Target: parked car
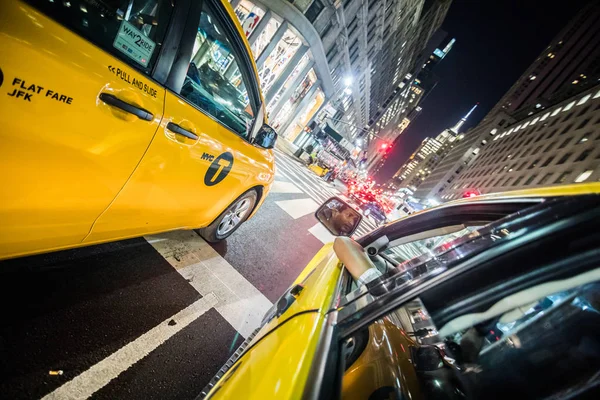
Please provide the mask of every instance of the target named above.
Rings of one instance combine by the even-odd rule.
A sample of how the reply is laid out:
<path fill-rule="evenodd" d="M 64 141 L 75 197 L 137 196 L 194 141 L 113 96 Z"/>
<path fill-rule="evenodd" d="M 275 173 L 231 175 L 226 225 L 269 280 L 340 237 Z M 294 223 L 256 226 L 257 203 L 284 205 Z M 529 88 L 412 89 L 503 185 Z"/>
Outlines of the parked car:
<path fill-rule="evenodd" d="M 324 246 L 264 318 L 261 326 L 243 343 L 200 396 L 212 399 L 358 399 L 379 398 L 412 399 L 600 398 L 600 230 L 600 184 L 584 184 L 481 196 L 455 201 L 422 211 L 381 227 L 358 240 L 363 249 L 347 257 L 343 266 L 331 243 Z M 315 214 L 334 233 L 336 218 L 359 223 L 360 217 L 343 216 L 349 211 L 340 199 L 330 199 Z M 360 259 L 368 260 L 375 279 L 359 284 L 346 266 Z"/>
<path fill-rule="evenodd" d="M 274 179 L 274 130 L 268 126 L 256 68 L 247 39 L 228 0 L 185 1 L 153 0 L 139 1 L 82 1 L 14 0 L 0 3 L 0 46 L 2 50 L 0 111 L 4 124 L 0 133 L 0 182 L 0 259 L 94 244 L 181 228 L 198 228 L 205 239 L 213 243 L 229 236 L 263 204 Z"/>

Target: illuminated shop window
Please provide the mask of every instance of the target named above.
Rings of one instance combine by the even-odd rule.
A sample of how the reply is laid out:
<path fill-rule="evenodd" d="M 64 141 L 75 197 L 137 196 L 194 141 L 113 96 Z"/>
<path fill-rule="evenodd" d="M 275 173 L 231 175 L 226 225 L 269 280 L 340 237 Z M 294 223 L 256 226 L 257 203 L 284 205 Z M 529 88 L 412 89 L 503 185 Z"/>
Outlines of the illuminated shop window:
<path fill-rule="evenodd" d="M 281 109 L 271 121 L 271 126 L 276 130 L 281 128 L 289 118 L 294 117 L 301 102 L 304 98 L 306 94 L 317 80 L 316 75 L 313 69 L 311 69 L 300 85 L 296 88 L 288 101 L 283 105 Z"/>
<path fill-rule="evenodd" d="M 290 85 L 294 82 L 297 77 L 304 69 L 308 63 L 310 59 L 309 52 L 302 57 L 302 58 L 298 64 L 294 69 L 290 75 L 286 80 L 280 89 L 277 93 L 267 105 L 267 113 L 270 114 L 281 99 L 281 96 L 289 89 Z"/>
<path fill-rule="evenodd" d="M 238 6 L 236 7 L 235 12 L 243 29 L 245 33 L 246 37 L 249 37 L 256 27 L 266 12 L 259 7 L 247 0 L 242 0 Z"/>
<path fill-rule="evenodd" d="M 289 28 L 266 59 L 259 74 L 260 81 L 263 92 L 265 93 L 269 90 L 301 45 L 301 41 Z"/>
<path fill-rule="evenodd" d="M 271 40 L 274 35 L 281 24 L 276 18 L 271 18 L 263 30 L 256 39 L 251 48 L 255 59 L 257 59 L 268 44 Z"/>

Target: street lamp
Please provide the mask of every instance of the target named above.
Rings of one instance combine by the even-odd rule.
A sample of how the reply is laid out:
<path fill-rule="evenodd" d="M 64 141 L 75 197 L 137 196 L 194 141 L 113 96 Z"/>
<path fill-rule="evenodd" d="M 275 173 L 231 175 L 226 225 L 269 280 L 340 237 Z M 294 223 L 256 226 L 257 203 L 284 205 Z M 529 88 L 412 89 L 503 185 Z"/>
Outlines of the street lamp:
<path fill-rule="evenodd" d="M 352 84 L 353 80 L 351 76 L 346 76 L 348 77 L 345 77 L 343 82 L 345 86 L 350 86 Z"/>

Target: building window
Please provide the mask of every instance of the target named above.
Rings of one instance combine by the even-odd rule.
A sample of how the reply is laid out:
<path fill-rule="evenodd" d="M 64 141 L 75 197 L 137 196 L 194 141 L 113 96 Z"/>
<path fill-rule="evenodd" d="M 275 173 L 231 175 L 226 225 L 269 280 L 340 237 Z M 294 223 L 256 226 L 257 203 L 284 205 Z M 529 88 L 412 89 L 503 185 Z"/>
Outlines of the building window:
<path fill-rule="evenodd" d="M 563 130 L 560 134 L 560 135 L 564 135 L 566 133 L 572 128 L 573 124 L 571 124 L 569 125 L 563 129 Z"/>
<path fill-rule="evenodd" d="M 244 31 L 246 37 L 249 37 L 265 14 L 265 11 L 260 8 L 249 1 L 244 0 L 236 7 L 235 12 Z"/>
<path fill-rule="evenodd" d="M 536 167 L 540 160 L 541 159 L 536 159 L 536 160 L 532 162 L 528 168 L 528 169 L 532 169 Z"/>
<path fill-rule="evenodd" d="M 531 175 L 524 183 L 525 187 L 526 186 L 533 182 L 533 180 L 538 176 L 535 174 L 533 175 Z"/>
<path fill-rule="evenodd" d="M 575 161 L 576 162 L 584 161 L 589 155 L 592 151 L 592 149 L 586 149 L 579 155 Z"/>
<path fill-rule="evenodd" d="M 556 133 L 558 129 L 556 129 L 552 131 L 546 138 L 547 139 L 548 139 L 554 136 Z"/>
<path fill-rule="evenodd" d="M 564 183 L 565 182 L 567 177 L 573 172 L 569 171 L 565 171 L 567 172 L 563 172 L 554 182 L 556 184 Z"/>
<path fill-rule="evenodd" d="M 321 33 L 321 37 L 323 38 L 327 36 L 327 35 L 330 31 L 333 26 L 333 20 L 330 20 L 326 26 Z"/>
<path fill-rule="evenodd" d="M 591 135 L 591 132 L 586 132 L 588 133 L 585 133 L 577 143 L 579 143 L 577 144 L 583 143 L 588 141 Z"/>
<path fill-rule="evenodd" d="M 545 152 L 547 152 L 551 150 L 556 144 L 556 142 L 553 142 L 549 144 L 544 151 Z"/>
<path fill-rule="evenodd" d="M 526 157 L 529 153 L 531 150 L 532 149 L 526 149 L 521 156 L 522 157 Z"/>
<path fill-rule="evenodd" d="M 538 146 L 532 153 L 532 155 L 535 155 L 536 154 L 541 150 L 542 146 Z"/>
<path fill-rule="evenodd" d="M 567 138 L 559 147 L 559 149 L 561 149 L 567 146 L 568 144 L 571 140 L 571 138 Z"/>
<path fill-rule="evenodd" d="M 545 167 L 547 166 L 554 160 L 555 156 L 550 156 L 541 166 L 541 167 Z"/>
<path fill-rule="evenodd" d="M 565 163 L 570 157 L 573 153 L 567 153 L 558 161 L 556 165 L 560 165 Z"/>
<path fill-rule="evenodd" d="M 524 145 L 528 145 L 533 139 L 534 138 L 531 138 L 527 140 Z"/>
<path fill-rule="evenodd" d="M 538 183 L 539 184 L 543 184 L 554 174 L 552 173 L 548 173 L 546 174 L 542 177 Z"/>
<path fill-rule="evenodd" d="M 589 111 L 589 110 L 591 106 L 591 104 L 587 106 L 579 112 L 577 116 L 579 117 L 580 116 L 584 114 L 588 111 Z"/>
<path fill-rule="evenodd" d="M 582 173 L 575 179 L 575 183 L 580 183 L 585 181 L 593 172 L 593 170 L 589 169 L 591 170 L 587 170 Z"/>
<path fill-rule="evenodd" d="M 590 118 L 586 119 L 580 123 L 580 125 L 575 129 L 581 129 L 583 128 L 589 123 L 590 119 L 589 119 Z"/>
<path fill-rule="evenodd" d="M 523 162 L 516 170 L 517 171 L 519 171 L 523 169 L 527 163 L 527 161 Z"/>
<path fill-rule="evenodd" d="M 512 186 L 516 186 L 520 183 L 523 178 L 523 176 L 519 176 L 512 185 Z"/>
<path fill-rule="evenodd" d="M 508 186 L 510 182 L 510 181 L 514 178 L 510 177 L 500 186 Z"/>

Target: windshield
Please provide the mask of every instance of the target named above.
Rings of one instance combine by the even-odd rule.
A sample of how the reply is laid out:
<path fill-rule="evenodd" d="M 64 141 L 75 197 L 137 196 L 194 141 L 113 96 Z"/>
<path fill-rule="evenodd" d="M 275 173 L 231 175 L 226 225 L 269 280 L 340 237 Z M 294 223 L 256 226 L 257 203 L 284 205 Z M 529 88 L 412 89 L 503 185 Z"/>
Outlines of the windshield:
<path fill-rule="evenodd" d="M 396 266 L 390 269 L 379 278 L 360 286 L 346 296 L 343 305 L 348 305 L 360 299 L 367 300 L 360 303 L 359 308 L 367 304 L 369 300 L 364 296 L 377 296 L 393 290 L 398 291 L 408 290 L 418 284 L 426 281 L 466 261 L 474 256 L 501 244 L 521 236 L 541 222 L 532 217 L 540 213 L 548 204 L 531 207 L 528 217 L 523 217 L 520 212 L 481 227 L 469 227 L 454 233 L 411 243 L 386 250 L 382 253 L 391 259 L 399 262 Z M 408 258 L 413 253 L 420 253 L 416 257 Z"/>

